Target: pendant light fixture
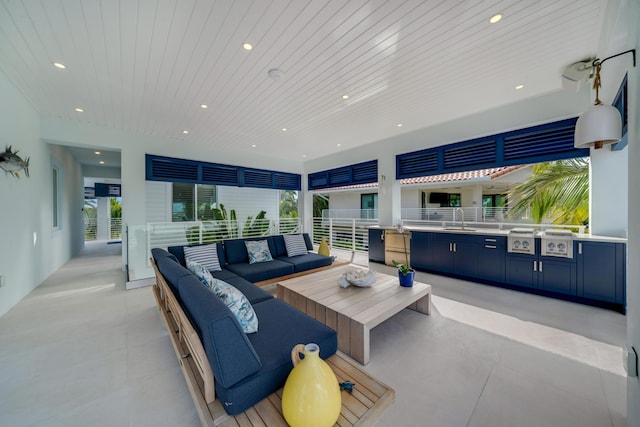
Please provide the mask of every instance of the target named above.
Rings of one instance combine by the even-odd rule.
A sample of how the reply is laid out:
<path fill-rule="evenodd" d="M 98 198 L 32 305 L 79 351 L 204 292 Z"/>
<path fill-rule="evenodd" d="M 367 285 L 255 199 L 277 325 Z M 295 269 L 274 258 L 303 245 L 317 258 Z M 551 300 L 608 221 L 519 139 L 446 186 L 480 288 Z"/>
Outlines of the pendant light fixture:
<path fill-rule="evenodd" d="M 605 144 L 611 144 L 620 141 L 622 128 L 620 112 L 614 107 L 610 105 L 602 104 L 599 98 L 599 89 L 601 85 L 600 71 L 602 65 L 606 60 L 629 53 L 633 53 L 633 65 L 635 68 L 635 48 L 606 58 L 602 60 L 596 59 L 592 62 L 595 69 L 595 75 L 593 84 L 596 94 L 594 105 L 581 115 L 576 123 L 574 139 L 574 146 L 577 148 L 586 148 L 593 147 L 600 150 Z"/>

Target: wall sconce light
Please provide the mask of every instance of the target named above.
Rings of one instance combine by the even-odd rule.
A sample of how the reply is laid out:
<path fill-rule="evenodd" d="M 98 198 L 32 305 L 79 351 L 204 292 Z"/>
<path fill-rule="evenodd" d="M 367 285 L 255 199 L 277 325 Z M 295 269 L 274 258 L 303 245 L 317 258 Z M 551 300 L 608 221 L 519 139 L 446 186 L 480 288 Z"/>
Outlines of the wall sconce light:
<path fill-rule="evenodd" d="M 596 94 L 594 105 L 581 115 L 578 120 L 575 127 L 574 144 L 575 148 L 585 148 L 594 147 L 596 150 L 602 148 L 604 144 L 610 144 L 620 141 L 622 128 L 620 113 L 616 108 L 610 105 L 602 104 L 599 98 L 599 88 L 601 87 L 600 70 L 602 65 L 605 61 L 631 52 L 633 56 L 633 65 L 635 68 L 635 48 L 627 51 L 608 57 L 602 60 L 597 58 L 592 62 L 595 69 L 595 75 L 593 84 Z"/>

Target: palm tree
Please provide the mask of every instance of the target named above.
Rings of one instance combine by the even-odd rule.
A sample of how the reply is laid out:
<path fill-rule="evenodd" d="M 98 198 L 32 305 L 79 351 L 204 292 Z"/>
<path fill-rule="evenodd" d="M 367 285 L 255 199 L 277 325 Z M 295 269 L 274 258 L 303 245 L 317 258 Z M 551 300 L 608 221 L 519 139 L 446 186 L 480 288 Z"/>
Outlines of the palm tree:
<path fill-rule="evenodd" d="M 576 158 L 572 159 L 536 164 L 533 168 L 533 175 L 526 181 L 511 190 L 508 195 L 508 199 L 515 202 L 511 207 L 511 215 L 518 217 L 530 210 L 534 222 L 539 223 L 546 219 L 558 224 L 575 224 L 584 225 L 588 224 L 589 184 L 589 158 Z"/>
<path fill-rule="evenodd" d="M 286 190 L 281 192 L 280 197 L 280 201 L 279 214 L 281 218 L 298 218 L 298 195 L 297 191 L 290 190 Z"/>

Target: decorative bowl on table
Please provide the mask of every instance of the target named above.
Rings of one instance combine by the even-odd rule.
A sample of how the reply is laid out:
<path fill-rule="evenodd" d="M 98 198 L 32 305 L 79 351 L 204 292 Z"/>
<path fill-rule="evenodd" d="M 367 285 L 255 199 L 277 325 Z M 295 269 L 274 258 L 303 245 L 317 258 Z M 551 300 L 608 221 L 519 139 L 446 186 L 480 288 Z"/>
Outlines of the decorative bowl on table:
<path fill-rule="evenodd" d="M 341 287 L 345 288 L 351 285 L 358 287 L 371 287 L 376 281 L 375 271 L 371 270 L 366 271 L 364 270 L 353 270 L 355 271 L 350 271 L 343 274 L 338 281 L 338 283 Z"/>

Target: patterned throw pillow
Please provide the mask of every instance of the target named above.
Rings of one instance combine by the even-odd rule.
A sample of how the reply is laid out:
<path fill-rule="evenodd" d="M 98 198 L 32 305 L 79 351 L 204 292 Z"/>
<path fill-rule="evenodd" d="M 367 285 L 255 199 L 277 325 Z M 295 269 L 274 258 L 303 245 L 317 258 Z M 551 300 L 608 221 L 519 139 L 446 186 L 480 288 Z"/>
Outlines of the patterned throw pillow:
<path fill-rule="evenodd" d="M 194 261 L 187 257 L 186 262 L 187 267 L 207 288 L 211 289 L 215 280 L 207 269 L 202 265 Z"/>
<path fill-rule="evenodd" d="M 259 241 L 246 241 L 245 245 L 247 249 L 249 260 L 249 264 L 271 261 L 273 260 L 270 251 L 267 240 L 261 240 Z"/>
<path fill-rule="evenodd" d="M 195 246 L 190 247 L 184 246 L 185 261 L 189 259 L 202 265 L 209 270 L 218 271 L 222 271 L 219 261 L 216 244 L 211 244 L 207 245 Z"/>
<path fill-rule="evenodd" d="M 287 256 L 290 257 L 301 255 L 304 255 L 308 253 L 306 245 L 304 238 L 302 234 L 297 234 L 293 235 L 283 235 L 285 246 L 286 246 Z"/>
<path fill-rule="evenodd" d="M 250 303 L 242 292 L 228 283 L 214 278 L 213 285 L 210 290 L 215 293 L 220 300 L 227 305 L 227 306 L 237 319 L 244 332 L 248 334 L 258 332 L 258 319 Z"/>

